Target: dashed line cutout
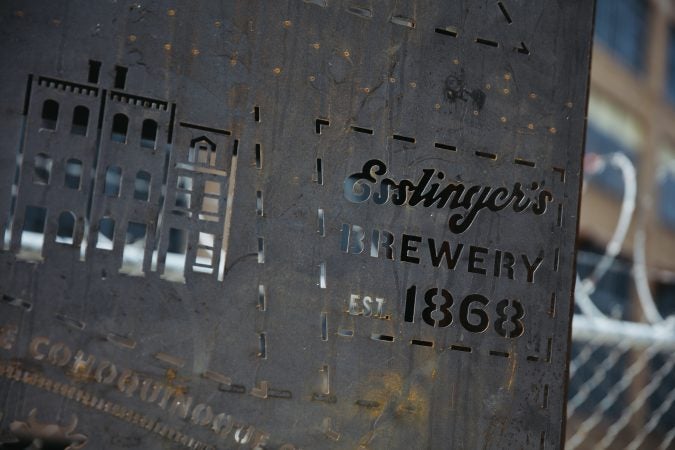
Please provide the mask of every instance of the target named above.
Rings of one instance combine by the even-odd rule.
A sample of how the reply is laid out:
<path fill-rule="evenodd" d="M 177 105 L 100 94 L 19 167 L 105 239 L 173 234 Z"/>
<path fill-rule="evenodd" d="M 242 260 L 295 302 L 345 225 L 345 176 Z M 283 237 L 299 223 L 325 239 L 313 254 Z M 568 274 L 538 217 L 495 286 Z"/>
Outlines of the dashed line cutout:
<path fill-rule="evenodd" d="M 450 348 L 450 350 L 452 350 L 470 353 L 472 352 L 472 349 L 470 347 L 458 345 L 451 345 Z"/>
<path fill-rule="evenodd" d="M 476 43 L 496 48 L 499 47 L 499 43 L 496 41 L 491 40 L 478 37 L 475 40 Z"/>
<path fill-rule="evenodd" d="M 352 124 L 351 128 L 353 131 L 366 134 L 373 135 L 375 130 L 367 128 L 353 125 Z"/>
<path fill-rule="evenodd" d="M 158 360 L 174 366 L 182 369 L 185 365 L 185 360 L 181 358 L 163 352 L 159 352 L 154 354 L 154 358 Z"/>
<path fill-rule="evenodd" d="M 316 177 L 317 182 L 320 186 L 324 184 L 323 179 L 323 163 L 321 158 L 317 158 L 316 163 Z"/>
<path fill-rule="evenodd" d="M 496 160 L 497 159 L 497 155 L 493 153 L 479 151 L 475 151 L 475 155 L 479 157 L 488 159 L 492 160 Z"/>
<path fill-rule="evenodd" d="M 330 122 L 328 119 L 318 118 L 315 121 L 315 133 L 317 134 L 321 134 L 322 132 L 322 127 L 326 126 L 330 126 Z"/>
<path fill-rule="evenodd" d="M 317 212 L 318 228 L 318 233 L 319 233 L 321 237 L 325 237 L 325 214 L 323 209 L 319 208 Z"/>
<path fill-rule="evenodd" d="M 502 1 L 498 1 L 498 5 L 508 24 L 510 24 L 512 23 L 512 19 L 510 16 L 510 15 Z"/>
<path fill-rule="evenodd" d="M 458 36 L 458 32 L 456 28 L 452 27 L 447 27 L 443 28 L 435 28 L 435 32 L 444 35 L 452 37 L 456 37 Z"/>
<path fill-rule="evenodd" d="M 319 287 L 322 289 L 326 289 L 326 264 L 325 262 L 321 262 L 319 266 Z"/>
<path fill-rule="evenodd" d="M 263 207 L 263 195 L 262 191 L 258 190 L 257 192 L 256 190 L 256 214 L 259 216 L 263 216 L 264 212 Z"/>
<path fill-rule="evenodd" d="M 264 238 L 262 237 L 258 237 L 257 239 L 258 245 L 257 261 L 260 265 L 265 263 L 265 251 Z"/>
<path fill-rule="evenodd" d="M 201 377 L 208 380 L 213 381 L 219 384 L 227 385 L 231 385 L 232 382 L 230 377 L 228 377 L 220 373 L 211 370 L 207 370 L 201 374 Z"/>
<path fill-rule="evenodd" d="M 106 335 L 106 340 L 111 343 L 120 347 L 131 350 L 135 349 L 137 343 L 134 339 L 116 334 L 111 332 Z"/>
<path fill-rule="evenodd" d="M 55 314 L 55 318 L 60 321 L 66 325 L 79 330 L 84 330 L 86 325 L 85 322 L 76 319 L 62 314 L 59 313 Z"/>
<path fill-rule="evenodd" d="M 326 6 L 327 8 L 328 0 L 303 0 L 305 3 L 312 4 L 325 8 Z"/>
<path fill-rule="evenodd" d="M 266 311 L 267 307 L 266 292 L 265 287 L 263 284 L 259 284 L 258 289 L 258 309 L 262 312 Z"/>
<path fill-rule="evenodd" d="M 327 312 L 321 312 L 320 316 L 321 320 L 321 340 L 323 341 L 327 341 L 328 339 L 328 325 Z"/>
<path fill-rule="evenodd" d="M 259 123 L 260 121 L 261 123 L 260 107 L 258 106 L 254 106 L 254 121 Z"/>
<path fill-rule="evenodd" d="M 414 345 L 426 347 L 433 347 L 435 342 L 424 340 L 413 339 L 410 341 L 411 345 Z"/>
<path fill-rule="evenodd" d="M 534 168 L 535 166 L 536 168 L 536 163 L 532 161 L 527 160 L 520 158 L 515 158 L 514 161 L 515 164 L 521 165 Z"/>
<path fill-rule="evenodd" d="M 15 297 L 5 294 L 3 294 L 1 298 L 3 302 L 13 306 L 22 308 L 26 311 L 32 311 L 32 303 L 21 299 L 17 297 Z"/>
<path fill-rule="evenodd" d="M 360 7 L 355 6 L 351 6 L 346 9 L 348 11 L 347 12 L 360 17 L 369 19 L 373 17 L 373 13 L 371 9 Z"/>
<path fill-rule="evenodd" d="M 457 147 L 452 145 L 445 144 L 436 142 L 433 147 L 445 150 L 453 151 L 457 151 Z"/>
<path fill-rule="evenodd" d="M 416 141 L 414 137 L 405 136 L 403 135 L 395 134 L 391 137 L 395 140 L 397 140 L 411 143 L 415 143 Z"/>
<path fill-rule="evenodd" d="M 510 354 L 507 352 L 498 351 L 490 350 L 489 353 L 489 355 L 494 356 L 496 356 L 508 358 L 510 357 Z"/>
<path fill-rule="evenodd" d="M 414 29 L 415 27 L 415 22 L 413 19 L 401 16 L 393 16 L 390 20 L 391 23 L 403 26 L 410 29 Z"/>
<path fill-rule="evenodd" d="M 393 342 L 394 340 L 394 336 L 389 335 L 385 335 L 377 333 L 372 333 L 371 335 L 371 339 L 374 340 L 389 342 Z"/>
<path fill-rule="evenodd" d="M 262 153 L 261 144 L 255 144 L 255 158 L 256 168 L 258 169 L 262 169 Z"/>

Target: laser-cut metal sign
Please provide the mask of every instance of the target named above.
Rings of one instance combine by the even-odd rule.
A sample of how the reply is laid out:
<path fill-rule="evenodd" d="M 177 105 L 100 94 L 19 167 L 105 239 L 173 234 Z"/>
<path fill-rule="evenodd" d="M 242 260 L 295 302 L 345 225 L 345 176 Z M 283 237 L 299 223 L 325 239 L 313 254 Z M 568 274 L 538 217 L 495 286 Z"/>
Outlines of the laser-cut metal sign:
<path fill-rule="evenodd" d="M 561 447 L 580 169 L 593 4 L 587 1 L 365 2 L 322 0 L 252 1 L 215 2 L 3 2 L 0 23 L 2 60 L 0 142 L 0 232 L 0 426 L 3 445 L 29 446 L 35 440 L 67 448 L 190 448 L 547 449 Z"/>

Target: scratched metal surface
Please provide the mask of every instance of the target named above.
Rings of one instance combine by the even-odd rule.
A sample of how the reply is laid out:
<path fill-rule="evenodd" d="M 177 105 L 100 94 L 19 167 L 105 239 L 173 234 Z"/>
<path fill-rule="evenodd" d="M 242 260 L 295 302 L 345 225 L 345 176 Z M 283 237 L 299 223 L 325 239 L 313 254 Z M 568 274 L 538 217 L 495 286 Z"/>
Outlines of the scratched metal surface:
<path fill-rule="evenodd" d="M 59 448 L 186 448 L 550 449 L 562 446 L 573 261 L 592 16 L 592 1 L 427 1 L 245 0 L 220 2 L 4 1 L 0 7 L 0 118 L 0 427 L 3 448 L 23 448 L 43 442 Z"/>

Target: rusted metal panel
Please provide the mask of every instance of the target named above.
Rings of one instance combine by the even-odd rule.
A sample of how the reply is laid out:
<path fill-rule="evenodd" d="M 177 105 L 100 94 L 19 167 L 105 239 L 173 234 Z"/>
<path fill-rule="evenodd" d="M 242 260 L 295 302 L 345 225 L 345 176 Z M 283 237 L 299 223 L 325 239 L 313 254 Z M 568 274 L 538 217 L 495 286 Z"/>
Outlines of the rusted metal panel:
<path fill-rule="evenodd" d="M 35 439 L 75 448 L 435 448 L 554 448 L 561 447 L 580 169 L 593 4 L 586 1 L 370 2 L 290 0 L 205 2 L 4 2 L 2 6 L 2 119 L 0 129 L 2 250 L 0 254 L 0 426 L 5 441 L 30 445 Z"/>

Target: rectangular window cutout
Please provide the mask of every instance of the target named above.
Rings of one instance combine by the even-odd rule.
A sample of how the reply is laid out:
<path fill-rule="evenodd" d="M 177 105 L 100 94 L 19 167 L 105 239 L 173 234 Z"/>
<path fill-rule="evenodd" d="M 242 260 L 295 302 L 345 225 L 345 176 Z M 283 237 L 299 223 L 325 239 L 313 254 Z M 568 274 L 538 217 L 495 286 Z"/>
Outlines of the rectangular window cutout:
<path fill-rule="evenodd" d="M 21 257 L 27 259 L 33 259 L 37 260 L 41 259 L 42 250 L 44 243 L 44 234 L 46 222 L 47 209 L 42 207 L 34 206 L 27 206 L 25 212 L 21 237 Z"/>
<path fill-rule="evenodd" d="M 163 276 L 161 277 L 167 280 L 179 282 L 185 282 L 184 274 L 186 262 L 187 234 L 185 230 L 173 228 L 170 228 L 169 233 L 169 239 Z"/>
<path fill-rule="evenodd" d="M 217 215 L 219 211 L 219 197 L 208 195 L 204 195 L 202 201 L 202 206 L 201 211 L 207 214 Z"/>
<path fill-rule="evenodd" d="M 122 266 L 119 272 L 134 276 L 143 276 L 143 263 L 145 254 L 145 250 L 147 230 L 147 224 L 130 221 L 127 226 L 124 249 L 123 248 Z"/>
<path fill-rule="evenodd" d="M 99 220 L 98 227 L 98 232 L 96 244 L 96 249 L 107 250 L 113 250 L 114 246 L 115 221 L 110 217 L 103 217 Z"/>
<path fill-rule="evenodd" d="M 259 106 L 255 106 L 254 109 L 254 118 L 255 122 L 260 122 L 261 120 L 260 112 L 260 108 Z"/>
<path fill-rule="evenodd" d="M 205 181 L 205 184 L 204 193 L 216 196 L 220 196 L 221 194 L 221 183 L 216 181 Z"/>
<path fill-rule="evenodd" d="M 128 68 L 120 66 L 115 66 L 115 71 L 114 88 L 119 89 L 124 89 L 125 87 Z"/>
<path fill-rule="evenodd" d="M 205 273 L 212 274 L 214 269 L 214 259 L 215 255 L 213 247 L 213 240 L 214 236 L 211 234 L 199 232 L 199 244 L 197 249 L 197 253 L 192 268 L 194 272 Z"/>
<path fill-rule="evenodd" d="M 193 180 L 191 177 L 183 176 L 178 176 L 177 181 L 177 188 L 189 191 L 192 191 L 193 187 Z"/>
<path fill-rule="evenodd" d="M 88 81 L 89 83 L 98 84 L 99 80 L 101 65 L 101 61 L 89 60 L 89 64 Z"/>

